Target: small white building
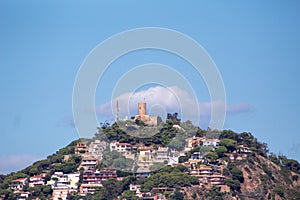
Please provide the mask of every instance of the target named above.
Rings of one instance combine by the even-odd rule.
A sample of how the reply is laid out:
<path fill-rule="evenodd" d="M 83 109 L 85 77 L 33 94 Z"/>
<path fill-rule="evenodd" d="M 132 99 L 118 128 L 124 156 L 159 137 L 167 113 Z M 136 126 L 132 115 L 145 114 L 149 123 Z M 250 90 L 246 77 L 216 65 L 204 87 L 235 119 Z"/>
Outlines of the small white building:
<path fill-rule="evenodd" d="M 160 162 L 162 162 L 166 160 L 167 161 L 169 160 L 168 155 L 168 147 L 159 147 L 157 151 L 156 152 L 156 160 Z"/>
<path fill-rule="evenodd" d="M 140 189 L 141 191 L 141 185 L 137 185 L 131 184 L 130 183 L 129 190 L 134 192 L 137 194 L 135 195 L 140 195 L 141 193 Z"/>
<path fill-rule="evenodd" d="M 150 147 L 142 146 L 144 147 L 139 147 L 139 154 L 138 161 L 141 162 L 148 162 L 152 160 L 153 154 L 152 156 L 152 151 L 153 147 L 149 146 Z"/>
<path fill-rule="evenodd" d="M 13 180 L 9 183 L 9 189 L 16 190 L 22 190 L 24 186 L 25 186 L 28 181 L 27 178 L 21 178 Z"/>
<path fill-rule="evenodd" d="M 51 180 L 47 182 L 47 185 L 51 185 L 52 189 L 53 189 L 52 198 L 55 200 L 61 199 L 66 200 L 70 192 L 77 192 L 77 186 L 79 179 L 80 174 L 79 173 L 65 174 L 62 172 L 56 172 L 51 176 Z"/>
<path fill-rule="evenodd" d="M 88 152 L 89 150 L 89 154 L 96 157 L 100 160 L 102 160 L 102 156 L 103 152 L 106 148 L 106 144 L 107 145 L 105 141 L 96 140 L 90 144 L 89 147 Z"/>
<path fill-rule="evenodd" d="M 70 184 L 69 185 L 70 188 L 72 188 L 76 189 L 79 181 L 80 173 L 74 173 L 70 174 L 67 174 L 68 178 Z"/>
<path fill-rule="evenodd" d="M 129 190 L 132 191 L 136 192 L 136 191 L 141 189 L 141 185 L 137 185 L 131 184 L 130 183 Z"/>
<path fill-rule="evenodd" d="M 110 143 L 110 149 L 111 151 L 115 150 L 121 153 L 130 152 L 132 148 L 132 145 L 128 143 L 122 143 L 115 141 L 114 141 Z"/>
<path fill-rule="evenodd" d="M 208 146 L 215 147 L 215 148 L 219 146 L 219 144 L 220 140 L 218 139 L 205 139 L 203 142 L 203 146 Z"/>
<path fill-rule="evenodd" d="M 28 199 L 28 198 L 30 194 L 30 192 L 26 191 L 16 191 L 13 193 L 18 195 L 17 199 L 20 200 L 24 200 Z"/>
<path fill-rule="evenodd" d="M 45 182 L 44 176 L 38 175 L 34 176 L 33 176 L 29 178 L 29 186 L 32 187 L 39 185 L 43 185 L 45 184 L 44 180 Z"/>
<path fill-rule="evenodd" d="M 51 185 L 52 189 L 65 189 L 67 188 L 68 190 L 77 189 L 77 186 L 79 179 L 80 174 L 78 173 L 69 174 L 65 174 L 62 172 L 56 172 L 51 176 L 51 180 L 49 181 L 47 181 L 47 185 Z"/>
<path fill-rule="evenodd" d="M 174 164 L 178 164 L 179 162 L 179 156 L 171 156 L 173 157 L 170 156 L 168 161 L 168 165 L 172 166 Z"/>

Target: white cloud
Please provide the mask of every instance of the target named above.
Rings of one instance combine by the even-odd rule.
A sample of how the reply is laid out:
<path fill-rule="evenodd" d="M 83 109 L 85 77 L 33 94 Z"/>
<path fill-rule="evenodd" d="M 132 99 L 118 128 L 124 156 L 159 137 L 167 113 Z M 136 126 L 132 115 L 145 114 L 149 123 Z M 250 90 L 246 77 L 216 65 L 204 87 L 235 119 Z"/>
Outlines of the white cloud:
<path fill-rule="evenodd" d="M 133 93 L 125 93 L 117 97 L 111 101 L 96 107 L 96 111 L 99 116 L 106 119 L 113 119 L 113 116 L 116 116 L 116 102 L 118 99 L 119 109 L 119 118 L 122 119 L 126 116 L 128 117 L 136 115 L 137 111 L 137 106 L 138 102 L 145 101 L 147 102 L 147 112 L 151 115 L 158 115 L 165 119 L 167 113 L 172 113 L 177 112 L 184 121 L 189 119 L 195 123 L 196 122 L 201 119 L 200 125 L 208 125 L 210 118 L 212 105 L 217 109 L 225 105 L 223 101 L 207 102 L 200 102 L 192 95 L 178 87 L 168 87 L 156 86 L 145 90 Z M 241 104 L 228 105 L 226 109 L 226 113 L 231 115 L 248 112 L 251 110 L 249 104 L 245 103 L 239 103 Z"/>
<path fill-rule="evenodd" d="M 0 174 L 7 174 L 11 172 L 15 172 L 20 170 L 30 165 L 34 162 L 40 159 L 41 158 L 35 155 L 0 155 L 0 161 L 1 159 L 0 166 Z"/>

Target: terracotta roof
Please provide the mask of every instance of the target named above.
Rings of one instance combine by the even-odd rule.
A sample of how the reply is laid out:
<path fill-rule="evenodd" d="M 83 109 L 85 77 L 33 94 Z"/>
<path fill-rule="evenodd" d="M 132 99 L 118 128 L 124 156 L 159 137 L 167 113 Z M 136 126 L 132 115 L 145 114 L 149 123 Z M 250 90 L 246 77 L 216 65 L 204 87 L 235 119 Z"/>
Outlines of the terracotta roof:
<path fill-rule="evenodd" d="M 10 182 L 21 182 L 26 180 L 28 178 L 21 178 L 13 180 Z"/>

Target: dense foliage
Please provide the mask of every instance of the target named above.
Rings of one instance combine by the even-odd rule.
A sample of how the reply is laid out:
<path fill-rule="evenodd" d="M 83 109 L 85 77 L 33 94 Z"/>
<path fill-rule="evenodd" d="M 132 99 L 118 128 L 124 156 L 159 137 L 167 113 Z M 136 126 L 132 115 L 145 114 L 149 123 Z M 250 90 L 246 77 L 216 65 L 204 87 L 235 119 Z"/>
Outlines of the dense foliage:
<path fill-rule="evenodd" d="M 154 188 L 162 187 L 177 188 L 190 186 L 199 184 L 199 181 L 197 177 L 190 176 L 187 172 L 188 170 L 187 168 L 181 165 L 174 167 L 167 166 L 163 168 L 156 172 L 148 178 L 142 179 L 138 182 L 142 187 L 142 191 L 146 192 L 150 191 Z"/>
<path fill-rule="evenodd" d="M 182 122 L 178 117 L 178 113 L 168 114 L 166 122 L 162 122 L 156 129 L 138 120 L 131 122 L 122 122 L 130 124 L 127 128 L 135 132 L 141 132 L 139 127 L 145 127 L 147 131 L 155 131 L 150 137 L 137 137 L 128 133 L 116 123 L 111 125 L 104 123 L 98 130 L 93 139 L 98 139 L 108 141 L 116 141 L 129 143 L 133 145 L 137 144 L 152 145 L 156 148 L 159 146 L 167 146 L 171 149 L 181 151 L 185 149 L 186 138 L 190 138 L 194 136 L 210 138 L 220 138 L 219 146 L 215 148 L 200 145 L 194 147 L 183 156 L 179 157 L 179 163 L 186 162 L 196 152 L 200 152 L 204 159 L 204 164 L 210 163 L 214 166 L 223 165 L 223 175 L 226 177 L 225 184 L 230 187 L 231 191 L 230 195 L 240 195 L 247 179 L 251 179 L 252 175 L 248 177 L 244 177 L 242 169 L 247 165 L 245 168 L 250 172 L 250 168 L 260 168 L 262 172 L 259 177 L 260 181 L 263 185 L 263 191 L 266 195 L 270 190 L 273 196 L 277 195 L 284 198 L 291 197 L 300 198 L 300 193 L 292 189 L 293 183 L 299 181 L 300 166 L 299 162 L 295 160 L 289 159 L 282 155 L 269 154 L 267 144 L 259 142 L 251 133 L 236 133 L 230 130 L 225 130 L 221 131 L 208 129 L 203 130 L 193 125 L 190 121 Z M 113 199 L 119 196 L 122 199 L 139 199 L 134 192 L 128 190 L 130 184 L 140 184 L 142 192 L 152 192 L 154 188 L 166 187 L 172 189 L 164 194 L 169 199 L 184 199 L 184 194 L 179 189 L 199 184 L 198 178 L 189 175 L 189 169 L 181 165 L 174 167 L 167 166 L 162 168 L 165 163 L 155 163 L 151 169 L 153 172 L 149 178 L 142 178 L 137 180 L 132 174 L 124 171 L 117 171 L 119 177 L 123 177 L 123 181 L 116 181 L 113 179 L 109 179 L 102 182 L 103 187 L 99 187 L 95 194 L 90 194 L 84 197 L 74 194 L 69 195 L 69 199 Z M 72 173 L 77 171 L 81 161 L 81 156 L 74 154 L 76 144 L 83 140 L 76 140 L 45 159 L 36 162 L 32 165 L 18 172 L 7 175 L 0 175 L 0 196 L 6 199 L 18 199 L 17 195 L 8 189 L 9 182 L 18 178 L 26 178 L 43 173 L 46 173 L 45 183 L 55 171 L 61 171 L 65 173 Z M 99 169 L 106 167 L 120 168 L 130 171 L 133 165 L 134 160 L 126 158 L 116 151 L 111 151 L 107 148 L 103 153 L 103 161 L 96 167 Z M 51 198 L 52 191 L 51 187 L 46 185 L 33 187 L 26 186 L 23 190 L 31 192 L 30 199 L 40 198 L 41 199 L 47 199 Z M 203 196 L 207 199 L 222 199 L 224 194 L 220 192 L 220 188 L 213 187 Z M 241 161 L 231 161 L 228 155 L 238 155 L 243 147 L 247 147 L 252 151 Z M 259 157 L 264 159 L 269 162 L 275 163 L 280 169 L 276 171 L 271 169 L 269 164 L 260 161 Z M 81 168 L 79 185 L 82 181 L 83 171 Z M 283 177 L 280 182 L 276 180 L 276 177 Z M 194 198 L 199 197 L 195 192 Z M 86 139 L 85 141 L 89 142 L 92 140 Z"/>
<path fill-rule="evenodd" d="M 167 122 L 163 124 L 163 125 L 159 131 L 155 134 L 150 137 L 135 137 L 132 135 L 127 134 L 126 132 L 119 127 L 117 123 L 115 123 L 110 126 L 106 124 L 104 125 L 100 128 L 98 128 L 98 133 L 95 135 L 97 139 L 98 138 L 104 139 L 103 136 L 104 136 L 110 141 L 116 140 L 116 141 L 128 143 L 132 144 L 143 143 L 147 146 L 153 145 L 154 144 L 158 145 L 167 146 L 170 142 L 176 135 L 177 131 L 173 126 L 173 121 L 169 120 L 167 120 Z"/>

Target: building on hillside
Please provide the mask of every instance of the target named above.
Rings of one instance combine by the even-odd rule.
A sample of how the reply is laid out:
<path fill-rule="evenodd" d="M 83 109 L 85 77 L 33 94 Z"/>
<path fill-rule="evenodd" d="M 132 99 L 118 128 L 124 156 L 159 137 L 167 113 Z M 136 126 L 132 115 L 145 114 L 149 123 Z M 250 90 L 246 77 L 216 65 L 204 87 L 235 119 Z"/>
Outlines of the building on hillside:
<path fill-rule="evenodd" d="M 251 149 L 244 145 L 239 145 L 236 151 L 235 149 L 236 154 L 237 153 L 247 153 L 245 154 L 250 153 L 253 151 L 249 150 Z"/>
<path fill-rule="evenodd" d="M 137 146 L 132 145 L 128 143 L 121 143 L 116 141 L 112 141 L 109 146 L 110 150 L 112 151 L 114 150 L 118 152 L 122 155 L 126 157 L 125 158 L 129 159 L 133 159 L 134 161 L 135 157 L 135 153 L 137 152 Z"/>
<path fill-rule="evenodd" d="M 130 184 L 129 189 L 130 191 L 134 191 L 135 192 L 141 189 L 141 185 L 138 185 Z"/>
<path fill-rule="evenodd" d="M 225 183 L 225 177 L 219 172 L 220 170 L 218 167 L 202 165 L 199 165 L 201 166 L 197 169 L 193 169 L 190 171 L 190 175 L 198 177 L 199 179 L 200 184 L 213 185 L 218 185 L 216 186 L 224 185 Z"/>
<path fill-rule="evenodd" d="M 179 156 L 173 155 L 174 156 L 169 156 L 168 165 L 172 166 L 174 164 L 178 164 L 179 162 Z"/>
<path fill-rule="evenodd" d="M 75 150 L 75 154 L 76 154 L 80 155 L 78 154 L 84 154 L 88 152 L 88 146 L 86 142 L 80 142 L 76 144 Z"/>
<path fill-rule="evenodd" d="M 167 161 L 169 160 L 168 153 L 168 147 L 158 147 L 158 150 L 156 150 L 156 161 L 159 162 Z"/>
<path fill-rule="evenodd" d="M 116 179 L 117 179 L 117 174 L 116 169 L 110 168 L 103 168 L 105 169 L 97 170 L 89 170 L 85 171 L 83 175 L 83 179 L 82 183 L 91 184 L 97 183 L 101 183 L 103 181 L 111 178 Z"/>
<path fill-rule="evenodd" d="M 114 141 L 110 143 L 110 149 L 111 151 L 115 150 L 119 152 L 120 153 L 126 153 L 131 152 L 132 146 L 131 144 L 127 143 L 122 143 L 115 141 Z"/>
<path fill-rule="evenodd" d="M 81 195 L 92 194 L 96 192 L 96 191 L 100 189 L 98 188 L 102 186 L 102 184 L 84 184 L 84 183 L 80 185 L 80 187 L 79 191 Z"/>
<path fill-rule="evenodd" d="M 9 189 L 16 190 L 22 190 L 23 188 L 28 182 L 27 178 L 17 178 L 19 179 L 12 180 L 9 184 Z"/>
<path fill-rule="evenodd" d="M 225 177 L 219 173 L 215 173 L 213 174 L 209 177 L 208 178 L 208 182 L 212 185 L 225 185 Z"/>
<path fill-rule="evenodd" d="M 187 138 L 186 141 L 186 148 L 191 150 L 192 149 L 197 146 L 200 146 L 201 144 L 204 140 L 204 139 L 203 137 L 199 137 L 193 136 L 194 137 Z"/>
<path fill-rule="evenodd" d="M 64 172 L 56 172 L 56 174 L 52 175 L 51 179 L 52 179 L 56 180 L 54 184 L 53 186 L 52 184 L 52 188 L 64 188 L 68 186 L 70 182 L 68 178 L 68 175 L 63 173 Z M 58 179 L 55 179 L 56 178 Z"/>
<path fill-rule="evenodd" d="M 152 153 L 153 148 L 152 146 L 146 147 L 148 146 L 141 146 L 140 148 L 139 146 L 138 152 L 139 150 L 139 154 L 138 161 L 141 162 L 147 162 L 151 161 L 153 156 Z"/>
<path fill-rule="evenodd" d="M 116 180 L 117 180 L 117 174 L 116 169 L 109 168 L 105 168 L 100 170 L 91 169 L 84 172 L 83 177 L 82 183 L 80 187 L 80 193 L 83 194 L 92 193 L 96 191 L 98 187 L 101 187 L 102 185 L 102 181 L 112 178 Z"/>
<path fill-rule="evenodd" d="M 219 146 L 219 144 L 220 140 L 218 139 L 204 139 L 203 144 L 203 146 L 207 146 L 214 147 L 215 148 Z"/>
<path fill-rule="evenodd" d="M 87 155 L 83 155 L 82 157 L 82 161 L 79 167 L 79 168 L 83 167 L 85 171 L 86 170 L 87 170 L 91 168 L 96 168 L 96 167 L 98 164 L 99 163 L 97 158 L 93 156 Z"/>
<path fill-rule="evenodd" d="M 213 170 L 211 166 L 201 165 L 200 168 L 191 170 L 190 173 L 191 176 L 195 176 L 199 178 L 200 183 L 208 183 L 208 181 L 209 177 L 213 174 Z"/>
<path fill-rule="evenodd" d="M 150 170 L 148 167 L 139 167 L 136 172 L 135 174 L 137 178 L 146 178 L 150 176 L 151 175 Z"/>
<path fill-rule="evenodd" d="M 18 190 L 14 191 L 14 194 L 18 195 L 17 200 L 25 200 L 29 198 L 30 192 L 26 191 L 23 191 Z M 1 196 L 0 198 L 1 200 Z"/>
<path fill-rule="evenodd" d="M 33 176 L 29 178 L 29 187 L 33 187 L 39 185 L 43 185 L 45 184 L 45 180 L 44 176 L 38 175 L 34 176 Z"/>
<path fill-rule="evenodd" d="M 66 187 L 62 188 L 57 188 L 53 189 L 52 195 L 52 199 L 55 200 L 67 200 L 68 198 L 69 193 L 69 189 Z"/>
<path fill-rule="evenodd" d="M 69 182 L 69 187 L 72 188 L 76 188 L 78 187 L 78 183 L 80 178 L 80 173 L 70 173 L 72 174 L 67 174 Z"/>
<path fill-rule="evenodd" d="M 96 140 L 92 142 L 91 143 L 88 148 L 88 150 L 89 154 L 97 158 L 99 159 L 97 160 L 102 160 L 102 156 L 103 152 L 106 148 L 107 144 L 105 141 Z"/>
<path fill-rule="evenodd" d="M 60 189 L 64 190 L 68 190 L 68 192 L 73 191 L 75 190 L 76 192 L 78 186 L 79 176 L 81 174 L 77 173 L 65 174 L 62 172 L 56 172 L 51 176 L 51 180 L 46 182 L 48 186 L 49 184 L 52 188 L 53 189 L 59 190 Z"/>
<path fill-rule="evenodd" d="M 139 120 L 143 122 L 148 125 L 152 125 L 157 126 L 158 122 L 158 117 L 156 116 L 151 117 L 153 116 L 151 116 L 146 114 L 146 102 L 139 102 L 138 105 L 138 113 L 134 118 L 134 120 Z"/>
<path fill-rule="evenodd" d="M 201 153 L 202 152 L 193 152 L 192 156 L 191 154 L 191 159 L 194 160 L 201 160 L 203 157 Z"/>
<path fill-rule="evenodd" d="M 137 196 L 141 194 L 141 190 L 140 192 L 141 188 L 141 185 L 138 185 L 130 184 L 129 189 L 131 191 L 135 192 L 135 193 Z"/>

